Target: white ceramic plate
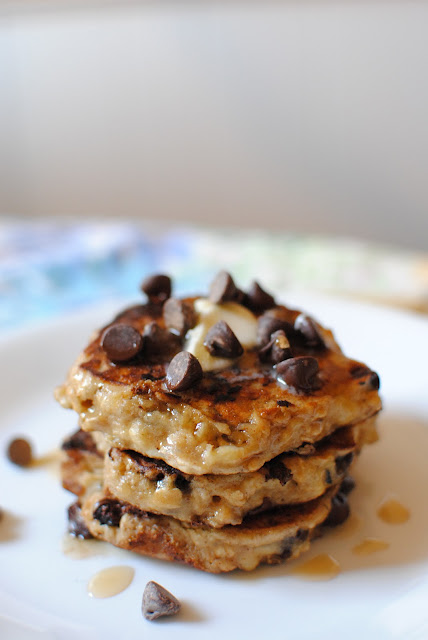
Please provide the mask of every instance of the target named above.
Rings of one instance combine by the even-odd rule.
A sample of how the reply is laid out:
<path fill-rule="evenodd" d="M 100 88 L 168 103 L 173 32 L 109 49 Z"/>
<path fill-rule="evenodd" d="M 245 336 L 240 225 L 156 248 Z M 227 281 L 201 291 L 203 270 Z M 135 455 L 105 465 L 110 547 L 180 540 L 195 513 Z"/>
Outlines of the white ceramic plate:
<path fill-rule="evenodd" d="M 60 488 L 58 477 L 49 464 L 26 470 L 16 468 L 3 457 L 0 466 L 0 504 L 6 513 L 0 528 L 0 637 L 9 640 L 32 638 L 95 640 L 157 638 L 194 639 L 325 638 L 369 639 L 428 638 L 428 509 L 426 491 L 428 484 L 428 324 L 425 318 L 390 310 L 319 297 L 293 297 L 286 300 L 312 312 L 321 321 L 333 328 L 347 355 L 364 360 L 381 374 L 385 410 L 380 421 L 381 441 L 363 452 L 356 471 L 357 487 L 351 497 L 351 507 L 360 519 L 360 526 L 337 531 L 315 543 L 306 558 L 329 551 L 340 563 L 343 571 L 332 581 L 308 582 L 291 573 L 302 559 L 290 565 L 263 567 L 250 574 L 209 575 L 190 568 L 144 558 L 95 542 L 99 551 L 79 560 L 64 552 L 65 510 L 73 498 Z M 4 450 L 9 439 L 19 433 L 29 436 L 39 457 L 51 453 L 64 436 L 75 428 L 76 416 L 59 408 L 52 399 L 52 388 L 64 379 L 65 372 L 93 329 L 108 320 L 111 308 L 86 313 L 29 331 L 5 337 L 0 343 L 1 381 L 0 452 Z M 184 602 L 181 616 L 150 623 L 141 617 L 141 596 L 147 580 L 157 580 Z M 135 579 L 127 590 L 111 599 L 95 600 L 87 596 L 86 585 L 91 576 L 101 568 L 125 563 L 135 568 Z M 375 516 L 378 502 L 391 491 L 411 510 L 411 519 L 403 525 L 386 525 Z M 376 536 L 390 543 L 388 550 L 358 559 L 350 550 L 367 536 Z"/>

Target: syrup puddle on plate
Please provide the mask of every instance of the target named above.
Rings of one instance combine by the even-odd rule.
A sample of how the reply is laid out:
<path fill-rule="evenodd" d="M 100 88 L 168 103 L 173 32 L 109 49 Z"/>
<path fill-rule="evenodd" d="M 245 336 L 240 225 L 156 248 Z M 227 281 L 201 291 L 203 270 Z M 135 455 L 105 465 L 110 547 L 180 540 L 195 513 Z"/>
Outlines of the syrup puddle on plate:
<path fill-rule="evenodd" d="M 306 579 L 316 581 L 330 580 L 336 577 L 340 572 L 340 565 L 329 553 L 323 553 L 312 558 L 301 564 L 292 571 L 293 574 Z"/>
<path fill-rule="evenodd" d="M 77 560 L 100 555 L 113 555 L 117 549 L 110 544 L 96 539 L 85 539 L 74 536 L 67 533 L 63 536 L 62 543 L 62 552 L 67 556 L 73 559 L 77 559 Z"/>
<path fill-rule="evenodd" d="M 389 543 L 383 540 L 376 538 L 372 538 L 368 537 L 358 544 L 353 547 L 352 552 L 357 555 L 367 555 L 388 549 L 391 545 Z"/>
<path fill-rule="evenodd" d="M 56 477 L 60 478 L 61 453 L 60 449 L 54 449 L 41 456 L 35 457 L 32 461 L 29 467 L 33 469 L 40 468 L 44 468 L 50 473 Z"/>
<path fill-rule="evenodd" d="M 104 569 L 95 574 L 89 581 L 87 589 L 90 596 L 96 598 L 108 598 L 118 594 L 125 590 L 131 583 L 134 577 L 135 572 L 132 567 L 121 565 L 123 566 L 115 566 Z"/>
<path fill-rule="evenodd" d="M 383 500 L 379 506 L 377 512 L 378 517 L 384 522 L 388 524 L 402 524 L 408 521 L 410 517 L 410 511 L 403 504 L 393 497 L 388 497 Z"/>

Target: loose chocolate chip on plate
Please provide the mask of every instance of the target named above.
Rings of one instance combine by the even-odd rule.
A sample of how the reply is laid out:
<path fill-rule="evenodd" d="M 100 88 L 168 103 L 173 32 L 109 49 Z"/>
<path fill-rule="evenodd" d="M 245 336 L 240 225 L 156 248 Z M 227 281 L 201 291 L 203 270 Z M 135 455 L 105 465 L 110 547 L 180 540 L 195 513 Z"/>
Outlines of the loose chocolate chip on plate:
<path fill-rule="evenodd" d="M 299 314 L 295 321 L 294 325 L 294 329 L 303 337 L 304 342 L 307 347 L 316 348 L 320 348 L 325 347 L 324 341 L 317 327 L 315 322 L 312 318 L 305 314 Z"/>
<path fill-rule="evenodd" d="M 323 523 L 325 526 L 334 527 L 339 525 L 346 521 L 347 518 L 349 517 L 350 511 L 346 495 L 339 492 L 332 500 L 331 505 L 331 509 L 329 514 L 327 518 Z"/>
<path fill-rule="evenodd" d="M 188 330 L 193 327 L 196 321 L 196 315 L 191 304 L 176 298 L 169 298 L 165 303 L 163 309 L 163 316 L 167 327 L 173 332 L 181 337 L 183 337 Z"/>
<path fill-rule="evenodd" d="M 33 457 L 31 444 L 26 439 L 22 438 L 16 438 L 11 441 L 8 446 L 7 451 L 7 456 L 10 461 L 15 464 L 22 467 L 26 467 L 30 465 L 32 461 Z"/>
<path fill-rule="evenodd" d="M 151 302 L 158 303 L 162 303 L 170 297 L 171 293 L 171 277 L 161 274 L 148 276 L 142 283 L 141 286 L 142 291 L 146 294 Z"/>
<path fill-rule="evenodd" d="M 230 301 L 234 301 L 239 296 L 239 292 L 230 274 L 225 271 L 220 271 L 213 281 L 210 287 L 209 299 L 214 303 L 218 304 Z"/>
<path fill-rule="evenodd" d="M 123 323 L 113 325 L 106 329 L 102 337 L 101 345 L 110 360 L 114 363 L 122 363 L 130 360 L 140 353 L 143 347 L 143 338 L 136 328 Z"/>
<path fill-rule="evenodd" d="M 259 350 L 259 358 L 263 361 L 269 361 L 276 364 L 292 357 L 292 354 L 289 341 L 284 331 L 281 329 L 271 333 L 271 338 L 267 344 Z"/>
<path fill-rule="evenodd" d="M 252 310 L 259 313 L 271 308 L 275 306 L 275 301 L 272 295 L 271 295 L 264 290 L 262 288 L 256 281 L 253 281 L 247 294 L 246 299 L 246 305 Z"/>
<path fill-rule="evenodd" d="M 204 345 L 210 354 L 215 357 L 232 358 L 237 358 L 243 354 L 243 348 L 235 334 L 230 327 L 225 321 L 221 320 L 214 325 L 207 333 L 204 341 Z"/>
<path fill-rule="evenodd" d="M 318 362 L 315 358 L 311 357 L 300 356 L 286 360 L 277 364 L 275 368 L 279 379 L 298 390 L 311 391 L 318 389 L 321 385 L 317 375 L 319 370 Z"/>
<path fill-rule="evenodd" d="M 179 600 L 163 587 L 154 581 L 149 581 L 146 586 L 143 594 L 142 605 L 142 612 L 145 618 L 149 620 L 155 620 L 160 617 L 165 616 L 171 616 L 177 614 L 181 607 Z"/>
<path fill-rule="evenodd" d="M 119 527 L 121 518 L 123 514 L 122 511 L 122 507 L 119 501 L 112 499 L 106 499 L 97 503 L 93 512 L 93 517 L 101 523 L 99 524 L 115 527 Z"/>
<path fill-rule="evenodd" d="M 72 536 L 77 537 L 83 539 L 89 539 L 93 538 L 82 517 L 81 512 L 81 507 L 78 501 L 70 505 L 67 512 L 68 514 L 68 531 Z"/>
<path fill-rule="evenodd" d="M 171 391 L 183 391 L 195 385 L 199 382 L 203 375 L 202 368 L 197 358 L 189 352 L 185 351 L 181 351 L 171 360 L 166 373 L 166 386 Z"/>

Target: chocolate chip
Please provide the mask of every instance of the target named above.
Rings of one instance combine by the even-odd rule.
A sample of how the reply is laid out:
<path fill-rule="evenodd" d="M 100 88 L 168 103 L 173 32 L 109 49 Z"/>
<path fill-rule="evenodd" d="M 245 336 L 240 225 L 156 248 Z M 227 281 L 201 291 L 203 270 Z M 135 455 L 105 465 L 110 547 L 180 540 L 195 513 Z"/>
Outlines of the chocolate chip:
<path fill-rule="evenodd" d="M 163 587 L 154 581 L 151 581 L 146 584 L 143 595 L 142 604 L 142 613 L 147 620 L 155 620 L 160 617 L 165 616 L 171 616 L 177 614 L 181 607 L 179 600 Z"/>
<path fill-rule="evenodd" d="M 177 298 L 169 298 L 165 303 L 163 309 L 163 315 L 166 325 L 172 332 L 181 337 L 183 337 L 187 331 L 195 325 L 196 321 L 196 315 L 192 305 Z"/>
<path fill-rule="evenodd" d="M 302 313 L 296 319 L 294 323 L 294 329 L 301 335 L 306 346 L 312 348 L 320 348 L 325 347 L 324 341 L 313 319 L 307 315 Z"/>
<path fill-rule="evenodd" d="M 235 334 L 230 327 L 225 321 L 221 320 L 214 325 L 207 333 L 203 344 L 211 355 L 215 357 L 232 358 L 237 358 L 243 354 L 243 348 Z"/>
<path fill-rule="evenodd" d="M 181 351 L 171 360 L 166 373 L 166 385 L 169 390 L 174 391 L 183 391 L 195 385 L 199 382 L 203 375 L 202 368 L 197 358 L 189 352 L 185 351 Z"/>
<path fill-rule="evenodd" d="M 91 434 L 84 431 L 80 429 L 73 434 L 63 442 L 61 448 L 65 451 L 72 450 L 76 450 L 87 451 L 95 453 L 97 452 L 96 444 Z"/>
<path fill-rule="evenodd" d="M 350 369 L 350 374 L 352 378 L 356 379 L 360 379 L 364 377 L 368 377 L 367 381 L 362 381 L 358 384 L 363 385 L 367 383 L 369 390 L 379 390 L 380 386 L 380 379 L 377 373 L 368 368 L 367 366 L 358 364 Z"/>
<path fill-rule="evenodd" d="M 22 438 L 16 438 L 9 443 L 7 450 L 7 456 L 10 461 L 18 466 L 25 467 L 29 466 L 31 464 L 33 457 L 31 444 L 26 439 Z"/>
<path fill-rule="evenodd" d="M 309 534 L 308 530 L 304 529 L 298 529 L 297 534 L 296 532 L 295 538 L 297 541 L 301 541 L 303 542 L 307 539 Z"/>
<path fill-rule="evenodd" d="M 275 301 L 272 295 L 271 295 L 264 290 L 262 288 L 256 281 L 253 281 L 247 294 L 245 302 L 248 307 L 252 310 L 257 313 L 261 313 L 275 306 Z"/>
<path fill-rule="evenodd" d="M 341 484 L 340 487 L 340 493 L 346 495 L 347 495 L 352 492 L 356 485 L 355 481 L 352 476 L 348 475 L 343 479 Z"/>
<path fill-rule="evenodd" d="M 325 481 L 327 485 L 331 485 L 332 483 L 332 479 L 331 474 L 328 468 L 327 470 L 326 468 L 325 473 Z"/>
<path fill-rule="evenodd" d="M 246 293 L 241 289 L 236 287 L 236 291 L 234 296 L 233 301 L 239 304 L 246 306 L 248 306 L 247 301 L 248 301 L 248 297 Z"/>
<path fill-rule="evenodd" d="M 169 276 L 158 274 L 160 275 L 153 275 L 148 277 L 142 282 L 141 287 L 142 291 L 146 294 L 151 302 L 158 303 L 160 304 L 170 297 L 171 293 L 171 280 Z"/>
<path fill-rule="evenodd" d="M 81 512 L 81 507 L 78 501 L 69 506 L 67 513 L 68 515 L 68 531 L 72 536 L 77 537 L 83 539 L 89 539 L 93 538 L 82 517 Z"/>
<path fill-rule="evenodd" d="M 321 386 L 317 374 L 319 370 L 318 361 L 312 357 L 299 356 L 301 357 L 291 358 L 277 364 L 275 368 L 279 379 L 287 384 L 299 390 L 308 391 L 316 390 Z"/>
<path fill-rule="evenodd" d="M 209 299 L 214 303 L 218 304 L 230 301 L 234 301 L 239 296 L 239 292 L 230 274 L 225 271 L 220 271 L 211 284 L 210 288 Z"/>
<path fill-rule="evenodd" d="M 183 493 L 189 493 L 190 491 L 191 485 L 191 481 L 179 472 L 178 472 L 175 479 L 175 484 L 176 488 L 180 490 Z"/>
<path fill-rule="evenodd" d="M 265 346 L 270 340 L 273 333 L 279 330 L 283 330 L 289 340 L 291 339 L 291 335 L 294 331 L 293 325 L 277 317 L 267 314 L 261 316 L 258 321 L 257 334 L 257 344 L 261 347 Z"/>
<path fill-rule="evenodd" d="M 106 499 L 97 503 L 93 512 L 93 517 L 101 523 L 99 524 L 115 527 L 119 527 L 122 514 L 122 507 L 119 501 L 112 499 Z"/>
<path fill-rule="evenodd" d="M 374 390 L 379 390 L 380 386 L 380 379 L 377 373 L 373 371 L 370 375 L 368 382 L 369 389 Z"/>
<path fill-rule="evenodd" d="M 159 326 L 154 320 L 145 326 L 143 334 L 145 354 L 149 356 L 160 355 L 164 355 L 169 353 L 172 351 L 177 351 L 180 347 L 181 342 L 178 336 Z"/>
<path fill-rule="evenodd" d="M 354 456 L 353 452 L 351 452 L 343 456 L 340 456 L 336 457 L 335 462 L 336 474 L 341 475 L 345 473 L 349 467 L 352 461 Z"/>
<path fill-rule="evenodd" d="M 277 479 L 282 486 L 288 482 L 292 475 L 290 470 L 284 465 L 280 459 L 275 458 L 265 463 L 264 468 L 266 472 L 266 479 Z"/>
<path fill-rule="evenodd" d="M 292 404 L 289 401 L 285 400 L 278 400 L 277 402 L 277 406 L 286 407 L 288 407 Z"/>
<path fill-rule="evenodd" d="M 279 558 L 284 561 L 288 560 L 291 557 L 293 549 L 292 543 L 292 539 L 288 538 L 287 538 L 283 541 L 282 545 L 283 547 L 279 555 Z"/>
<path fill-rule="evenodd" d="M 331 509 L 329 514 L 327 518 L 323 523 L 325 526 L 334 527 L 339 525 L 346 521 L 347 518 L 349 517 L 350 511 L 348 503 L 347 498 L 344 494 L 339 492 L 332 500 L 331 505 Z"/>
<path fill-rule="evenodd" d="M 143 347 L 143 339 L 140 333 L 134 327 L 123 323 L 113 325 L 106 329 L 102 338 L 101 345 L 110 360 L 114 363 L 122 363 L 130 360 L 140 353 Z"/>
<path fill-rule="evenodd" d="M 276 364 L 284 360 L 291 358 L 292 354 L 289 341 L 284 331 L 281 329 L 271 333 L 271 338 L 267 344 L 259 350 L 259 358 L 263 361 L 269 361 L 274 364 Z"/>

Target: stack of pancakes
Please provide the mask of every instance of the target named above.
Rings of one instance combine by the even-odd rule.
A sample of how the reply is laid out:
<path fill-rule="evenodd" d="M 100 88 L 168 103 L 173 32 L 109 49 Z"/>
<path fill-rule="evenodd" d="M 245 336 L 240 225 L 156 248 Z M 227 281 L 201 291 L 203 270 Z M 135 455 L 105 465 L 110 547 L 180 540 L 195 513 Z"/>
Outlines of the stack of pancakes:
<path fill-rule="evenodd" d="M 376 441 L 375 417 L 381 407 L 378 376 L 365 365 L 344 356 L 330 331 L 305 314 L 278 304 L 255 283 L 247 293 L 237 288 L 230 275 L 222 271 L 213 282 L 208 298 L 172 298 L 170 280 L 165 276 L 155 276 L 142 283 L 148 302 L 128 309 L 97 333 L 72 368 L 65 383 L 55 393 L 61 404 L 78 412 L 80 429 L 63 443 L 62 481 L 65 488 L 76 494 L 77 500 L 69 510 L 70 530 L 81 536 L 92 536 L 145 555 L 183 562 L 214 573 L 240 569 L 251 570 L 261 563 L 275 563 L 297 556 L 309 547 L 310 540 L 331 526 L 342 523 L 350 513 L 346 497 L 353 484 L 347 472 L 364 444 Z"/>

